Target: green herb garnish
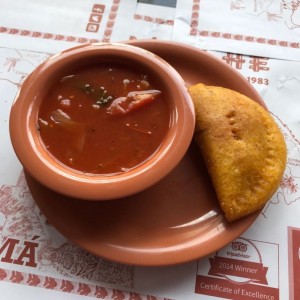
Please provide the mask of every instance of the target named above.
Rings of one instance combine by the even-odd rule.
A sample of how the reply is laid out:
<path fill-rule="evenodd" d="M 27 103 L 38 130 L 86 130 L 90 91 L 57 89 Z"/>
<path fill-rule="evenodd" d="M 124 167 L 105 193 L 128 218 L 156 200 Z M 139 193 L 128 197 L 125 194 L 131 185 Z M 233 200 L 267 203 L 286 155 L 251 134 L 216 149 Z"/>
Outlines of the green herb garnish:
<path fill-rule="evenodd" d="M 89 94 L 94 94 L 95 92 L 95 91 L 90 84 L 86 84 L 84 85 L 79 87 L 84 93 Z"/>
<path fill-rule="evenodd" d="M 115 98 L 114 97 L 110 95 L 105 91 L 103 91 L 103 93 L 98 99 L 96 102 L 98 105 L 102 106 L 106 105 L 111 101 Z"/>
<path fill-rule="evenodd" d="M 95 100 L 96 100 L 96 104 L 101 105 L 99 106 L 104 106 L 108 104 L 115 99 L 115 97 L 107 93 L 107 92 L 103 87 L 97 88 L 92 87 L 90 84 L 86 84 L 79 86 L 80 90 L 87 94 L 92 95 Z"/>

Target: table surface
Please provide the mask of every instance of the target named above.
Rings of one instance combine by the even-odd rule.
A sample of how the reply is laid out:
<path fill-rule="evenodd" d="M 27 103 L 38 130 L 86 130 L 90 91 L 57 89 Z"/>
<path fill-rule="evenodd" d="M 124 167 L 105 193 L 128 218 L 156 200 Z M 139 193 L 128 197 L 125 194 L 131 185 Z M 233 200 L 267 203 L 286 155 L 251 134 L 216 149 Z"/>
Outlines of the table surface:
<path fill-rule="evenodd" d="M 0 155 L 1 168 L 0 175 L 0 289 L 2 297 L 6 299 L 89 299 L 197 299 L 300 299 L 300 194 L 299 190 L 300 176 L 300 1 L 293 0 L 248 0 L 139 0 L 95 0 L 57 1 L 20 0 L 10 1 L 0 0 L 0 99 L 2 106 L 0 113 L 1 148 Z M 37 207 L 29 189 L 21 166 L 14 152 L 10 141 L 8 125 L 10 108 L 21 84 L 34 68 L 54 54 L 76 45 L 93 42 L 114 42 L 147 39 L 178 42 L 204 50 L 239 72 L 259 93 L 284 135 L 288 150 L 287 166 L 280 186 L 251 227 L 228 245 L 206 257 L 177 265 L 158 267 L 133 266 L 110 261 L 87 252 L 67 240 L 45 217 Z"/>

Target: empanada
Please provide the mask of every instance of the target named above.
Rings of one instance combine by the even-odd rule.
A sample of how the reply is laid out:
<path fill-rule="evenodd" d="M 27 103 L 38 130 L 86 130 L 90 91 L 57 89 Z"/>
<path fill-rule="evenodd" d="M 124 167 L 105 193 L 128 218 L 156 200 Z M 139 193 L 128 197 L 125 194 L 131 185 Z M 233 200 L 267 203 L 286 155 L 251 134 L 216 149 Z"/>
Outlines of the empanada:
<path fill-rule="evenodd" d="M 260 105 L 246 96 L 232 90 L 220 87 L 209 86 L 198 84 L 189 88 L 195 107 L 196 117 L 195 140 L 199 146 L 213 183 L 221 208 L 229 222 L 239 219 L 261 209 L 272 196 L 278 188 L 286 165 L 287 150 L 284 138 L 279 128 L 269 113 Z"/>

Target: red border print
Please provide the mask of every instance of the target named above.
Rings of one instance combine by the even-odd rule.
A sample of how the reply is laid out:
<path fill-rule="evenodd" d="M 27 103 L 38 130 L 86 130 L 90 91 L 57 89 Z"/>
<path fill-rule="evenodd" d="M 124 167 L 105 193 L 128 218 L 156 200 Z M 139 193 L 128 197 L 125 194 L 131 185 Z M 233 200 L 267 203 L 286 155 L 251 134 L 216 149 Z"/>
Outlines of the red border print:
<path fill-rule="evenodd" d="M 23 36 L 38 38 L 45 39 L 49 39 L 53 40 L 69 42 L 82 43 L 92 43 L 101 42 L 101 40 L 99 39 L 91 39 L 83 37 L 77 37 L 69 35 L 55 34 L 44 32 L 26 30 L 22 29 L 12 28 L 0 26 L 0 33 L 16 35 Z"/>
<path fill-rule="evenodd" d="M 300 47 L 300 42 L 291 42 L 283 40 L 269 39 L 261 37 L 230 33 L 216 31 L 198 30 L 200 9 L 200 0 L 193 0 L 193 4 L 192 8 L 190 28 L 190 32 L 189 34 L 194 36 L 198 35 L 204 37 L 225 39 L 239 41 L 254 43 L 265 44 L 273 46 L 277 46 L 286 48 L 290 48 L 299 49 Z"/>
<path fill-rule="evenodd" d="M 300 300 L 300 228 L 296 228 L 288 227 L 288 243 L 289 255 L 288 253 L 289 259 L 289 282 L 290 296 L 290 300 Z"/>
<path fill-rule="evenodd" d="M 190 35 L 194 35 L 193 36 L 197 35 L 198 29 L 199 18 L 200 4 L 200 0 L 194 0 L 193 3 L 192 9 L 192 13 L 190 27 Z"/>
<path fill-rule="evenodd" d="M 90 284 L 72 281 L 70 280 L 60 279 L 48 276 L 44 276 L 28 273 L 0 268 L 0 281 L 3 281 L 12 283 L 25 285 L 33 287 L 37 287 L 68 293 L 91 297 L 101 299 L 133 300 L 169 300 L 166 298 L 158 297 L 151 295 L 144 295 L 134 292 L 122 291 L 118 289 L 109 288 L 97 285 Z"/>
<path fill-rule="evenodd" d="M 104 32 L 103 42 L 108 42 L 110 41 L 113 30 L 115 23 L 116 18 L 120 3 L 120 0 L 113 0 L 113 2 L 111 8 L 106 26 L 106 28 Z"/>
<path fill-rule="evenodd" d="M 267 44 L 273 46 L 277 46 L 281 47 L 299 49 L 300 47 L 300 43 L 284 41 L 285 40 L 266 39 L 266 38 L 251 36 L 236 34 L 227 33 L 212 31 L 198 31 L 198 35 L 200 36 L 214 38 L 220 38 L 233 40 L 238 41 L 250 42 L 252 43 Z"/>
<path fill-rule="evenodd" d="M 134 17 L 135 20 L 142 20 L 148 22 L 159 24 L 163 24 L 173 26 L 174 24 L 174 20 L 158 18 L 154 18 L 149 16 L 137 14 L 135 14 Z"/>
<path fill-rule="evenodd" d="M 33 31 L 24 29 L 12 28 L 0 26 L 0 33 L 31 37 L 38 38 L 53 40 L 69 42 L 80 43 L 90 43 L 105 42 L 109 42 L 111 38 L 117 15 L 120 4 L 120 0 L 113 0 L 113 1 L 106 25 L 103 38 L 101 39 L 94 39 L 83 37 L 79 37 L 68 35 L 56 34 L 47 32 Z M 88 23 L 85 31 L 93 32 L 97 32 L 90 29 L 89 25 L 96 25 L 96 23 Z M 95 6 L 93 8 L 95 11 Z M 93 29 L 96 30 L 96 27 Z"/>

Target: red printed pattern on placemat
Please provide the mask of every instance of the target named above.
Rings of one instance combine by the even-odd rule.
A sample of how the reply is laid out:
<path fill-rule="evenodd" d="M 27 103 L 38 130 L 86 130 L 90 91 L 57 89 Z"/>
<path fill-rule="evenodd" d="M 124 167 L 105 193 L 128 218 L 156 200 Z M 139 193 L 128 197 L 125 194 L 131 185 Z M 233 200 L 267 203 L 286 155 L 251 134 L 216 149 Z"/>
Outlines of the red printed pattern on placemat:
<path fill-rule="evenodd" d="M 36 275 L 37 274 L 26 273 L 18 271 L 8 270 L 0 268 L 0 280 L 3 281 L 37 287 L 63 292 L 103 299 L 128 300 L 170 300 L 172 299 L 163 298 L 150 295 L 142 295 L 138 293 L 134 292 L 127 292 L 117 289 L 113 289 L 101 286 L 61 279 L 53 278 L 55 277 Z"/>
<path fill-rule="evenodd" d="M 199 18 L 200 4 L 200 0 L 194 0 L 193 3 L 192 9 L 192 13 L 190 27 L 190 35 L 194 35 L 193 36 L 197 35 L 198 29 Z"/>
<path fill-rule="evenodd" d="M 113 1 L 106 25 L 103 38 L 101 39 L 94 39 L 83 37 L 78 37 L 70 35 L 56 34 L 48 32 L 33 31 L 24 29 L 4 27 L 5 26 L 0 26 L 0 34 L 2 33 L 23 36 L 37 38 L 69 42 L 80 43 L 89 43 L 106 42 L 110 41 L 118 11 L 120 3 L 120 0 L 113 0 Z M 91 32 L 93 30 L 86 30 Z M 95 32 L 99 30 L 97 29 Z"/>
<path fill-rule="evenodd" d="M 117 15 L 117 13 L 119 8 L 120 0 L 113 0 L 113 2 L 111 8 L 106 26 L 106 27 L 103 38 L 103 42 L 108 42 L 110 41 L 113 30 L 114 24 L 115 26 L 115 22 Z"/>
<path fill-rule="evenodd" d="M 69 42 L 82 43 L 92 43 L 101 42 L 101 40 L 99 39 L 91 39 L 83 37 L 77 37 L 69 35 L 56 34 L 44 32 L 36 31 L 32 31 L 24 29 L 10 28 L 1 26 L 0 29 L 0 33 L 10 34 L 15 35 L 30 37 L 37 38 L 53 40 Z"/>
<path fill-rule="evenodd" d="M 105 5 L 101 4 L 94 4 L 90 15 L 89 18 L 89 23 L 87 24 L 86 31 L 89 32 L 98 32 L 103 15 L 103 14 L 105 10 Z"/>
<path fill-rule="evenodd" d="M 300 42 L 291 42 L 284 40 L 269 39 L 261 37 L 246 35 L 230 33 L 215 31 L 202 30 L 198 30 L 199 17 L 200 7 L 200 0 L 194 0 L 193 2 L 191 18 L 190 29 L 190 35 L 194 36 L 198 35 L 202 37 L 217 38 L 246 42 L 262 44 L 281 47 L 299 49 L 300 47 Z"/>
<path fill-rule="evenodd" d="M 134 17 L 135 20 L 142 20 L 148 22 L 159 24 L 164 24 L 173 26 L 174 24 L 174 20 L 158 18 L 154 18 L 150 16 L 145 15 L 135 14 Z"/>
<path fill-rule="evenodd" d="M 252 42 L 253 43 L 265 44 L 273 46 L 277 46 L 282 47 L 299 49 L 300 47 L 300 43 L 293 42 L 289 42 L 284 40 L 269 39 L 265 38 L 252 36 L 237 34 L 225 33 L 214 31 L 198 31 L 198 35 L 206 37 L 228 39 L 238 41 Z"/>
<path fill-rule="evenodd" d="M 133 284 L 133 267 L 116 263 L 110 262 L 86 252 L 80 248 L 69 242 L 57 233 L 54 228 L 50 225 L 38 209 L 35 203 L 32 199 L 29 191 L 26 186 L 0 186 L 0 268 L 7 268 L 1 263 L 10 264 L 12 268 L 18 268 L 22 265 L 25 268 L 30 268 L 22 271 L 34 274 L 41 274 L 55 278 L 64 276 L 67 279 L 73 278 L 73 281 L 81 282 L 88 280 L 92 283 L 107 284 L 113 285 L 119 288 L 130 288 Z M 20 179 L 18 183 L 27 183 Z"/>
<path fill-rule="evenodd" d="M 289 255 L 289 284 L 290 296 L 290 300 L 300 300 L 300 228 L 295 228 L 289 227 L 288 230 L 288 243 Z"/>
<path fill-rule="evenodd" d="M 56 235 L 55 231 L 39 211 L 31 197 L 22 173 L 18 181 L 18 186 L 8 186 L 4 185 L 0 187 L 0 263 L 10 264 L 11 270 L 4 266 L 0 266 L 0 281 L 40 288 L 103 299 L 128 300 L 168 300 L 165 298 L 141 294 L 134 291 L 128 291 L 133 284 L 131 279 L 133 267 L 114 263 L 94 256 Z M 116 287 L 107 288 L 105 284 Z M 20 270 L 21 265 L 24 269 Z"/>

